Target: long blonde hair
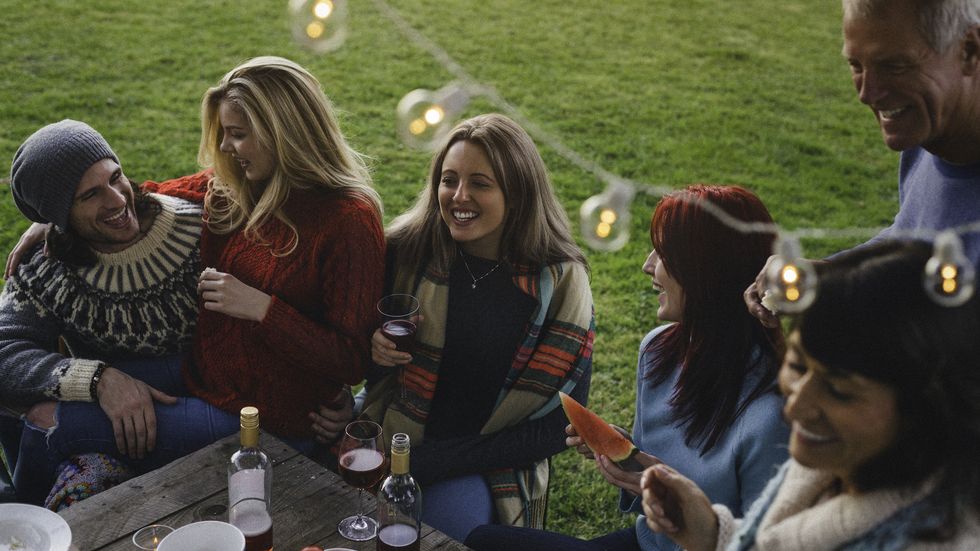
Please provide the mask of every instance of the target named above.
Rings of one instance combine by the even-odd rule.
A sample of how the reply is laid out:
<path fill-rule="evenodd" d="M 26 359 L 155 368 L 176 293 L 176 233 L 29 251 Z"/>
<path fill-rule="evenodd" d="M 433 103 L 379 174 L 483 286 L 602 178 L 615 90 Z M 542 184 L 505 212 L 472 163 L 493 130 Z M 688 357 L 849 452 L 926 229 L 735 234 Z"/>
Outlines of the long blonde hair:
<path fill-rule="evenodd" d="M 275 216 L 293 231 L 293 240 L 272 254 L 284 256 L 295 250 L 300 237 L 296 226 L 285 214 L 283 209 L 292 188 L 333 190 L 347 193 L 372 205 L 381 221 L 382 205 L 379 195 L 371 186 L 371 176 L 362 156 L 348 145 L 339 128 L 330 102 L 323 92 L 317 79 L 301 66 L 285 58 L 266 56 L 248 60 L 226 74 L 218 84 L 207 91 L 202 100 L 202 132 L 198 158 L 200 164 L 215 171 L 205 199 L 208 227 L 217 234 L 228 234 L 244 226 L 244 236 L 260 244 L 267 244 L 261 233 L 262 226 Z M 241 113 L 248 122 L 259 146 L 270 152 L 274 159 L 273 172 L 266 182 L 248 182 L 241 167 L 230 154 L 220 151 L 223 133 L 219 118 L 219 107 L 225 101 Z"/>
<path fill-rule="evenodd" d="M 449 149 L 457 142 L 466 141 L 479 145 L 485 152 L 504 195 L 506 211 L 500 246 L 500 260 L 511 265 L 522 264 L 538 267 L 569 260 L 588 266 L 584 256 L 574 241 L 567 216 L 556 196 L 543 161 L 533 141 L 526 131 L 506 116 L 498 114 L 484 114 L 462 122 L 453 129 L 442 147 L 432 160 L 427 184 L 420 193 L 413 207 L 393 220 L 387 232 L 388 241 L 398 250 L 397 264 L 416 271 L 431 259 L 439 269 L 448 270 L 457 254 L 457 246 L 440 214 L 438 192 L 443 162 Z"/>

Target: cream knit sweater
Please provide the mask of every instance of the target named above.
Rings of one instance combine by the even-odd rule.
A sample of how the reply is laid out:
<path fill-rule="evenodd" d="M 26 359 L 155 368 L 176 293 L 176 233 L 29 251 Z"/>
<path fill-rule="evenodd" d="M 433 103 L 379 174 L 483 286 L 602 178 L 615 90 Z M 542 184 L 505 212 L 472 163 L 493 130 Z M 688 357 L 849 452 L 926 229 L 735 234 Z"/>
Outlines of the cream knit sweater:
<path fill-rule="evenodd" d="M 932 487 L 930 482 L 911 489 L 874 491 L 858 495 L 842 493 L 827 498 L 834 483 L 835 477 L 827 472 L 806 468 L 791 459 L 787 472 L 771 504 L 764 513 L 751 549 L 759 551 L 824 551 L 836 549 L 862 536 L 897 512 L 925 496 Z M 913 551 L 941 550 L 980 551 L 980 520 L 974 515 L 962 522 L 953 540 L 944 542 L 914 542 L 904 548 Z M 719 538 L 716 550 L 721 551 L 739 549 L 735 536 L 740 520 L 734 520 L 727 508 L 715 504 L 714 508 L 719 518 Z"/>

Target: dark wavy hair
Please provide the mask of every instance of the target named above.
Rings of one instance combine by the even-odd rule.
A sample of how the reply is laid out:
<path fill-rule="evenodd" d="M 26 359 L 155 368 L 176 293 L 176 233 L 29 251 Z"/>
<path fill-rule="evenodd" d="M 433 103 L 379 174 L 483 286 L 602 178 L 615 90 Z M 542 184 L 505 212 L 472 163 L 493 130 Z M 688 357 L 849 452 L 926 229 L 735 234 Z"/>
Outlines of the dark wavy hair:
<path fill-rule="evenodd" d="M 854 482 L 861 491 L 914 486 L 936 474 L 939 483 L 932 497 L 945 522 L 918 535 L 925 539 L 946 538 L 955 531 L 957 511 L 980 512 L 980 300 L 975 296 L 959 307 L 944 307 L 927 296 L 923 284 L 924 267 L 933 252 L 929 245 L 919 242 L 882 241 L 839 255 L 818 269 L 818 293 L 815 302 L 792 323 L 799 330 L 803 349 L 834 372 L 859 374 L 891 387 L 896 392 L 899 429 L 895 443 L 857 470 Z"/>
<path fill-rule="evenodd" d="M 667 380 L 676 368 L 682 370 L 671 401 L 675 419 L 685 427 L 685 443 L 707 454 L 750 403 L 767 392 L 774 391 L 779 357 L 784 349 L 780 329 L 765 329 L 747 310 L 742 298 L 744 290 L 752 283 L 772 252 L 773 233 L 743 233 L 730 228 L 701 206 L 706 200 L 741 221 L 771 223 L 773 219 L 759 198 L 740 186 L 700 185 L 663 197 L 653 214 L 650 231 L 651 241 L 669 275 L 679 283 L 684 292 L 684 307 L 681 320 L 667 329 L 647 347 L 653 357 L 644 376 L 657 385 Z M 740 402 L 744 383 L 748 375 L 756 372 L 762 374 L 745 399 Z"/>

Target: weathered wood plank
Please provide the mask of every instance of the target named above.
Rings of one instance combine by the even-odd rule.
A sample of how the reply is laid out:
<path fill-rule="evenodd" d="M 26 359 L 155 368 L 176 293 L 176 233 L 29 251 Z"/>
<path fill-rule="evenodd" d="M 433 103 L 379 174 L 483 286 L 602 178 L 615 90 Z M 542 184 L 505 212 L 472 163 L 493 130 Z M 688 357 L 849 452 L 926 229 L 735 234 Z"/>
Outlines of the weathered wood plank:
<path fill-rule="evenodd" d="M 146 525 L 156 523 L 177 527 L 205 519 L 227 520 L 227 486 L 226 461 L 238 446 L 236 434 L 151 473 L 139 477 L 75 505 L 62 513 L 72 528 L 74 544 L 80 550 L 127 551 L 132 550 L 131 533 Z M 336 532 L 339 521 L 355 512 L 357 507 L 357 490 L 345 484 L 337 475 L 276 439 L 263 433 L 260 441 L 274 462 L 272 506 L 275 548 L 282 551 L 297 551 L 307 545 L 319 545 L 324 548 L 339 547 L 363 551 L 376 549 L 376 541 L 350 542 Z M 468 548 L 426 525 L 423 529 L 422 550 L 456 551 Z M 373 493 L 364 492 L 364 513 L 372 516 L 375 506 Z M 213 506 L 225 510 L 216 517 L 206 515 Z"/>
<path fill-rule="evenodd" d="M 96 549 L 121 539 L 128 541 L 131 533 L 146 525 L 157 523 L 172 514 L 198 502 L 205 497 L 227 490 L 227 478 L 226 463 L 231 454 L 239 447 L 237 435 L 232 435 L 167 465 L 76 504 L 60 513 L 71 527 L 74 545 L 83 550 Z M 299 453 L 275 438 L 263 434 L 261 442 L 274 462 L 282 462 Z"/>

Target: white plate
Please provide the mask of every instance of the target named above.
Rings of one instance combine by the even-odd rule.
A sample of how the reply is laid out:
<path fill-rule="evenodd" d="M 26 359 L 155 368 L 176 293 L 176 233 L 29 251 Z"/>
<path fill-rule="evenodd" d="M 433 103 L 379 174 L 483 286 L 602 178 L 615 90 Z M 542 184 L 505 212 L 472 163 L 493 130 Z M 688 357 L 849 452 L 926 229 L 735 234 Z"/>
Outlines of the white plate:
<path fill-rule="evenodd" d="M 68 551 L 71 541 L 71 531 L 65 520 L 57 514 L 45 508 L 32 505 L 20 504 L 0 504 L 0 551 Z"/>

